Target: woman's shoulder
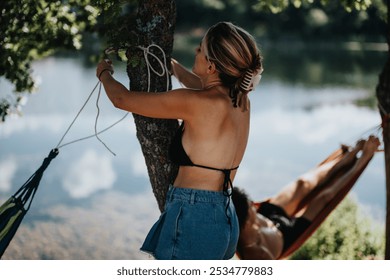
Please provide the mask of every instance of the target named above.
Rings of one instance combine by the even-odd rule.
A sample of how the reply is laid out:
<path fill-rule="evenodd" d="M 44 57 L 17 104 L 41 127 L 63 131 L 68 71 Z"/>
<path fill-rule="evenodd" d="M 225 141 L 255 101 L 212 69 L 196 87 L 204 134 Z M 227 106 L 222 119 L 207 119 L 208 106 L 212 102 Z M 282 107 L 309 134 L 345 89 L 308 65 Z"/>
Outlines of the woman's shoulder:
<path fill-rule="evenodd" d="M 174 94 L 180 95 L 180 98 L 183 98 L 194 106 L 199 105 L 203 108 L 211 107 L 217 110 L 221 110 L 230 107 L 227 105 L 231 105 L 230 98 L 226 95 L 214 89 L 200 89 L 183 88 L 179 89 L 172 90 L 173 95 Z"/>

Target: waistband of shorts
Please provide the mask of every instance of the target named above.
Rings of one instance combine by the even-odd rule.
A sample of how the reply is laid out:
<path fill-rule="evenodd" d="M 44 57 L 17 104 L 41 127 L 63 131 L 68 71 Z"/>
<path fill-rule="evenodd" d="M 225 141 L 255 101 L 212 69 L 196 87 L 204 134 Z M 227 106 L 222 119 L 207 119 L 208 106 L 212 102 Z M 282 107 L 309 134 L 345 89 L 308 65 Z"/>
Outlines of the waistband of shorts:
<path fill-rule="evenodd" d="M 188 202 L 193 203 L 197 202 L 210 203 L 225 203 L 229 198 L 221 191 L 199 190 L 200 189 L 184 188 L 176 187 L 170 184 L 167 196 L 167 200 L 170 201 L 175 200 L 179 200 Z"/>

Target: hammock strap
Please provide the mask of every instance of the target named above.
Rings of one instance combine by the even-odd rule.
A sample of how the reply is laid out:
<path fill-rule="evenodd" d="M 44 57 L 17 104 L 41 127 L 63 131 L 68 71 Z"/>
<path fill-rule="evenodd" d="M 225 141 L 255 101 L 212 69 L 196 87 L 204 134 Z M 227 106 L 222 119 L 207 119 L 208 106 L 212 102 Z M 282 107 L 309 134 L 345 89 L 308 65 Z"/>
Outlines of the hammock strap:
<path fill-rule="evenodd" d="M 125 119 L 130 112 L 126 112 L 124 116 L 109 126 L 102 130 L 98 131 L 97 125 L 100 114 L 99 100 L 101 94 L 102 84 L 99 80 L 90 93 L 82 106 L 70 124 L 61 138 L 55 149 L 58 150 L 58 149 L 71 144 L 85 140 L 90 138 L 95 137 L 102 143 L 107 150 L 115 156 L 116 155 L 101 139 L 98 135 L 110 129 Z M 97 112 L 95 120 L 94 130 L 94 134 L 71 141 L 63 144 L 64 139 L 69 132 L 72 127 L 83 110 L 90 100 L 97 88 L 99 88 L 96 103 Z M 148 76 L 148 82 L 147 91 L 150 92 L 151 80 L 151 71 L 155 74 L 160 77 L 166 76 L 166 91 L 170 90 L 169 89 L 169 71 L 166 64 L 166 55 L 163 49 L 159 46 L 155 44 L 152 44 L 147 47 L 138 46 L 138 48 L 142 50 L 144 54 L 144 58 L 147 66 Z M 153 67 L 149 59 L 149 55 L 155 60 L 156 60 L 161 69 L 160 71 Z M 151 48 L 155 48 L 160 51 L 162 56 L 162 61 L 158 56 L 151 52 Z M 111 47 L 105 50 L 105 56 L 113 52 L 117 52 L 119 50 Z"/>
<path fill-rule="evenodd" d="M 66 145 L 68 144 L 61 145 L 66 135 L 67 135 L 71 128 L 74 124 L 81 113 L 87 104 L 98 86 L 100 82 L 100 80 L 95 86 L 80 109 L 67 129 L 61 138 L 59 142 L 56 147 L 56 149 L 58 149 Z"/>

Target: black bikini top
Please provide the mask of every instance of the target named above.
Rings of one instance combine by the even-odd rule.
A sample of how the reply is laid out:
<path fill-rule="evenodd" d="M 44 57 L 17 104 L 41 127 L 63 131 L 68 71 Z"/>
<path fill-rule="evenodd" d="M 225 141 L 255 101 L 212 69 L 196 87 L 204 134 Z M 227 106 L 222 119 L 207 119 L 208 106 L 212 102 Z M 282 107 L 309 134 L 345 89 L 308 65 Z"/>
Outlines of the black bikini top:
<path fill-rule="evenodd" d="M 231 171 L 235 170 L 239 168 L 239 166 L 229 169 L 222 169 L 201 165 L 196 164 L 192 162 L 192 161 L 187 154 L 182 144 L 182 137 L 184 130 L 184 121 L 182 123 L 172 140 L 172 142 L 169 148 L 169 156 L 172 162 L 177 164 L 180 166 L 190 166 L 208 169 L 211 170 L 219 171 L 224 173 L 224 177 L 223 190 L 224 194 L 231 197 L 231 190 L 229 190 L 229 186 L 232 190 L 233 187 L 231 179 L 230 180 Z"/>

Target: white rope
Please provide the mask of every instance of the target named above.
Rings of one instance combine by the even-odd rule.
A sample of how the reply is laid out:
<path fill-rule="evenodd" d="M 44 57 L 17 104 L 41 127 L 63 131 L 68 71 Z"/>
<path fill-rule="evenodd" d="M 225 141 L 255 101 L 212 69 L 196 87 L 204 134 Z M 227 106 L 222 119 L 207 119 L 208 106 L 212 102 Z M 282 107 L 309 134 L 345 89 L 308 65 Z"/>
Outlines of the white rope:
<path fill-rule="evenodd" d="M 56 147 L 58 149 L 68 145 L 88 139 L 94 137 L 98 139 L 104 146 L 107 150 L 115 156 L 116 154 L 102 141 L 98 135 L 110 129 L 125 119 L 129 113 L 128 112 L 120 119 L 111 125 L 102 130 L 98 131 L 97 127 L 98 121 L 100 114 L 99 101 L 101 92 L 102 84 L 99 80 L 93 89 L 69 126 L 60 140 Z M 87 104 L 98 86 L 99 86 L 98 94 L 96 102 L 97 113 L 96 115 L 94 129 L 94 134 L 84 137 L 62 144 L 64 139 Z M 150 92 L 151 76 L 151 71 L 160 77 L 166 76 L 166 91 L 170 90 L 169 89 L 169 71 L 166 64 L 166 55 L 163 49 L 159 46 L 155 44 L 151 44 L 146 48 L 139 46 L 137 47 L 143 50 L 148 73 L 148 82 L 147 91 Z M 149 60 L 149 56 L 152 56 L 158 63 L 161 69 L 161 72 L 158 72 L 152 65 Z M 163 57 L 163 61 L 150 51 L 151 48 L 157 48 L 161 53 Z"/>
<path fill-rule="evenodd" d="M 88 96 L 86 100 L 79 111 L 78 112 L 73 120 L 67 129 L 64 134 L 61 138 L 59 142 L 56 147 L 56 149 L 58 149 L 68 144 L 61 145 L 61 144 L 65 137 L 68 133 L 71 128 L 79 116 L 81 112 L 82 112 L 86 105 L 88 103 L 94 92 L 98 86 L 100 82 L 99 80 L 98 82 L 95 86 L 91 92 Z"/>
<path fill-rule="evenodd" d="M 99 101 L 101 93 L 102 84 L 100 81 L 98 94 L 97 98 L 96 103 L 97 112 L 95 120 L 94 130 L 95 134 L 94 134 L 97 139 L 103 144 L 105 148 L 115 156 L 117 155 L 102 141 L 98 135 L 99 134 L 97 128 L 98 120 L 100 113 Z M 127 113 L 126 114 L 127 116 Z"/>
<path fill-rule="evenodd" d="M 169 71 L 167 67 L 166 60 L 166 55 L 163 49 L 159 46 L 155 44 L 152 44 L 147 47 L 138 46 L 139 49 L 143 50 L 145 62 L 146 62 L 147 69 L 148 75 L 148 84 L 147 91 L 150 92 L 151 76 L 151 71 L 160 77 L 166 76 L 166 91 L 170 90 L 169 89 Z M 161 69 L 161 72 L 158 72 L 149 61 L 149 56 L 152 56 L 158 63 Z M 162 62 L 157 56 L 149 50 L 152 48 L 156 48 L 160 51 L 163 58 Z"/>
<path fill-rule="evenodd" d="M 97 127 L 98 121 L 100 114 L 99 100 L 100 98 L 102 85 L 100 81 L 99 80 L 91 92 L 71 123 L 62 137 L 56 147 L 56 149 L 59 149 L 65 146 L 88 139 L 94 137 L 98 139 L 104 146 L 107 150 L 115 156 L 117 155 L 101 140 L 101 139 L 98 135 L 110 129 L 122 121 L 127 117 L 128 113 L 128 112 L 120 119 L 111 125 L 102 130 L 98 131 Z M 64 144 L 62 144 L 63 141 L 65 137 L 68 133 L 81 113 L 82 112 L 92 96 L 98 86 L 99 86 L 98 95 L 96 101 L 97 114 L 96 115 L 94 127 L 94 134 L 74 140 L 71 141 Z"/>

